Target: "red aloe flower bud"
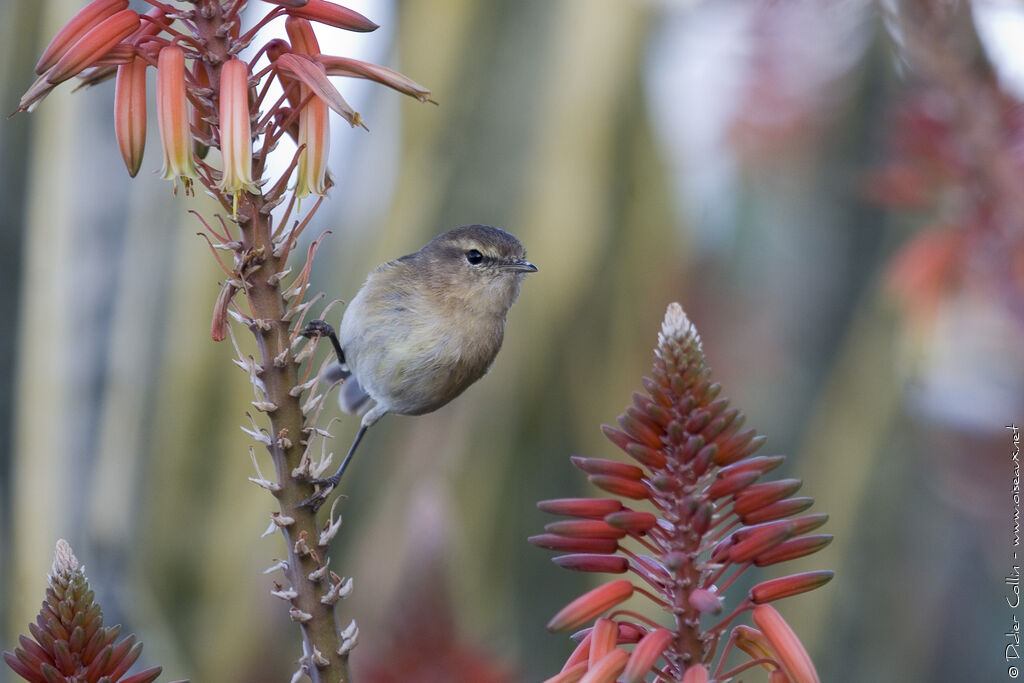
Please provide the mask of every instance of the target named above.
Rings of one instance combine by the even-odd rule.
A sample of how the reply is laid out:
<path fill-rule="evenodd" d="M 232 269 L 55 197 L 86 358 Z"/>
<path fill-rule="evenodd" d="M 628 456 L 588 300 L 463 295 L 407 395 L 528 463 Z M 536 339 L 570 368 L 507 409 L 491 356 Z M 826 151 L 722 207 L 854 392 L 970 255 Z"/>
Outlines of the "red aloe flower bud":
<path fill-rule="evenodd" d="M 529 542 L 539 547 L 556 551 L 575 553 L 600 553 L 607 554 L 614 553 L 618 548 L 617 540 L 613 538 L 580 538 L 563 536 L 549 533 L 532 536 L 528 538 Z"/>
<path fill-rule="evenodd" d="M 751 532 L 744 538 L 738 541 L 730 548 L 729 558 L 732 563 L 740 564 L 749 561 L 758 555 L 776 547 L 794 534 L 796 528 L 794 524 L 790 524 L 759 528 Z"/>
<path fill-rule="evenodd" d="M 320 54 L 319 44 L 312 25 L 309 20 L 295 16 L 290 16 L 286 19 L 285 26 L 292 51 L 303 54 L 313 56 Z"/>
<path fill-rule="evenodd" d="M 309 0 L 306 4 L 299 6 L 289 6 L 288 10 L 289 15 L 303 18 L 354 32 L 371 32 L 380 27 L 364 16 L 350 9 L 325 0 Z"/>
<path fill-rule="evenodd" d="M 128 0 L 94 0 L 79 11 L 55 36 L 44 51 L 35 67 L 35 73 L 41 75 L 57 63 L 78 40 L 104 20 L 128 7 Z"/>
<path fill-rule="evenodd" d="M 658 519 L 654 514 L 641 511 L 626 510 L 609 514 L 604 517 L 604 521 L 616 528 L 622 529 L 630 533 L 641 534 L 658 525 Z"/>
<path fill-rule="evenodd" d="M 702 665 L 696 665 L 686 669 L 685 673 L 682 679 L 681 683 L 708 683 L 709 677 L 708 669 Z"/>
<path fill-rule="evenodd" d="M 606 459 L 594 458 L 585 458 L 577 456 L 573 456 L 569 460 L 580 469 L 589 474 L 607 474 L 634 480 L 639 481 L 643 478 L 644 472 L 641 468 L 621 462 Z"/>
<path fill-rule="evenodd" d="M 292 109 L 297 108 L 301 102 L 300 88 L 296 79 L 282 72 L 282 70 L 276 70 L 277 77 Z M 265 44 L 265 49 L 267 56 L 271 63 L 276 63 L 281 56 L 290 52 L 291 48 L 288 42 L 282 39 L 274 39 Z"/>
<path fill-rule="evenodd" d="M 775 659 L 793 683 L 820 683 L 820 679 L 810 658 L 799 639 L 776 609 L 768 605 L 760 605 L 753 610 L 753 620 L 768 641 L 775 655 Z"/>
<path fill-rule="evenodd" d="M 589 669 L 595 667 L 599 661 L 616 647 L 618 636 L 618 626 L 614 620 L 607 618 L 598 618 L 590 632 L 591 643 L 588 658 Z"/>
<path fill-rule="evenodd" d="M 787 497 L 798 490 L 803 483 L 797 479 L 784 479 L 775 481 L 756 484 L 737 494 L 733 510 L 739 515 L 748 514 L 758 509 Z"/>
<path fill-rule="evenodd" d="M 580 679 L 580 683 L 614 683 L 625 668 L 630 654 L 624 650 L 614 649 L 605 655 L 593 665 L 589 667 L 586 674 Z"/>
<path fill-rule="evenodd" d="M 234 196 L 236 204 L 238 195 L 242 190 L 253 192 L 258 191 L 252 177 L 252 140 L 249 104 L 248 67 L 245 62 L 237 59 L 231 59 L 222 66 L 219 99 L 220 148 L 223 159 L 223 174 L 218 186 L 220 190 Z"/>
<path fill-rule="evenodd" d="M 537 507 L 541 510 L 549 513 L 588 518 L 602 519 L 608 514 L 621 510 L 623 506 L 619 500 L 608 498 L 563 498 L 537 502 Z"/>
<path fill-rule="evenodd" d="M 805 511 L 813 505 L 814 499 L 809 497 L 801 497 L 782 500 L 744 514 L 738 513 L 742 522 L 746 524 L 755 524 L 784 518 Z"/>
<path fill-rule="evenodd" d="M 627 534 L 624 530 L 613 527 L 602 520 L 561 520 L 545 524 L 545 531 L 551 533 L 574 538 L 603 538 L 618 539 L 622 538 Z"/>
<path fill-rule="evenodd" d="M 629 567 L 628 559 L 616 555 L 585 553 L 576 554 L 564 555 L 553 558 L 553 562 L 561 567 L 578 571 L 610 573 L 625 573 Z"/>
<path fill-rule="evenodd" d="M 623 672 L 623 683 L 641 683 L 646 680 L 646 675 L 662 655 L 675 635 L 670 630 L 663 628 L 652 631 L 643 637 L 633 651 Z"/>
<path fill-rule="evenodd" d="M 132 635 L 117 641 L 121 627 L 103 627 L 103 617 L 78 561 L 66 541 L 60 540 L 57 544 L 52 573 L 49 577 L 45 600 L 35 623 L 28 625 L 35 641 L 23 636 L 19 638 L 20 647 L 13 652 L 3 651 L 3 659 L 15 673 L 26 680 L 36 682 L 65 681 L 108 681 L 112 683 L 151 683 L 161 674 L 161 667 L 154 667 L 128 677 L 122 678 L 141 654 L 142 646 Z"/>
<path fill-rule="evenodd" d="M 765 566 L 802 557 L 817 552 L 830 544 L 833 538 L 832 534 L 823 534 L 819 535 L 805 536 L 789 539 L 776 547 L 759 554 L 753 559 L 756 566 Z"/>
<path fill-rule="evenodd" d="M 604 490 L 614 494 L 635 500 L 649 499 L 650 495 L 648 488 L 641 482 L 621 477 L 610 475 L 591 475 L 587 479 L 596 486 Z"/>
<path fill-rule="evenodd" d="M 46 73 L 46 80 L 53 84 L 57 84 L 74 76 L 95 63 L 116 45 L 136 31 L 140 25 L 139 15 L 135 11 L 126 9 L 108 17 L 90 29 L 70 47 Z"/>
<path fill-rule="evenodd" d="M 543 683 L 578 683 L 586 673 L 588 665 L 586 661 L 576 663 L 571 667 L 565 669 L 558 674 L 545 680 Z"/>
<path fill-rule="evenodd" d="M 556 614 L 549 622 L 547 626 L 548 630 L 554 632 L 571 630 L 587 622 L 611 608 L 623 602 L 633 595 L 634 587 L 628 580 L 621 579 L 603 585 L 591 590 L 574 600 Z"/>
<path fill-rule="evenodd" d="M 163 178 L 175 180 L 175 191 L 178 177 L 182 179 L 187 193 L 191 186 L 191 179 L 197 176 L 192 155 L 193 151 L 190 121 L 189 105 L 186 94 L 185 73 L 185 57 L 183 49 L 175 45 L 170 45 L 163 48 L 159 54 L 157 71 L 157 110 L 164 160 L 162 171 Z"/>
<path fill-rule="evenodd" d="M 121 154 L 131 178 L 138 173 L 143 157 L 146 135 L 146 60 L 137 56 L 128 63 L 118 67 L 115 89 L 114 123 L 116 136 Z"/>
<path fill-rule="evenodd" d="M 786 597 L 800 594 L 817 588 L 829 582 L 834 577 L 834 572 L 827 570 L 818 570 L 799 573 L 763 582 L 751 587 L 748 597 L 754 604 L 763 604 Z"/>

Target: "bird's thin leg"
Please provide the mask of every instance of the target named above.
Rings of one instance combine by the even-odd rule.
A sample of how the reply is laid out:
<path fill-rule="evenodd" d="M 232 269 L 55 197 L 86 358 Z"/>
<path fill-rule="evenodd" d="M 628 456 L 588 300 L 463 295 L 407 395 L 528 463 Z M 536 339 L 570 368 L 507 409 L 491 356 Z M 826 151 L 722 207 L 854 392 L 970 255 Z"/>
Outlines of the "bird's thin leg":
<path fill-rule="evenodd" d="M 329 477 L 320 479 L 313 479 L 311 483 L 319 485 L 320 489 L 314 495 L 299 503 L 297 507 L 310 506 L 315 513 L 321 507 L 335 487 L 339 484 L 343 474 L 350 462 L 358 446 L 369 426 L 364 424 L 359 429 L 352 444 L 337 471 Z"/>
<path fill-rule="evenodd" d="M 328 323 L 321 319 L 316 319 L 309 322 L 301 334 L 308 338 L 319 336 L 324 336 L 328 337 L 338 358 L 338 362 L 343 365 L 345 364 L 345 356 L 335 332 L 334 328 Z"/>

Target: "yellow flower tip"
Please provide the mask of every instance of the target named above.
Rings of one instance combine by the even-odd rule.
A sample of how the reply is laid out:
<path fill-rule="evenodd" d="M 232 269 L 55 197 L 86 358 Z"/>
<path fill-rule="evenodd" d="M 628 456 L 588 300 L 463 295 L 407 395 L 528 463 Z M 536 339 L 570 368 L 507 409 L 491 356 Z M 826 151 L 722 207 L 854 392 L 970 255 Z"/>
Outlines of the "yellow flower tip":
<path fill-rule="evenodd" d="M 157 105 L 158 121 L 164 157 L 162 176 L 175 181 L 174 186 L 177 194 L 177 179 L 182 178 L 186 194 L 191 194 L 191 178 L 197 177 L 193 159 L 193 149 L 190 125 L 190 106 L 187 99 L 185 77 L 185 57 L 183 49 L 175 45 L 170 45 L 161 49 L 158 59 L 157 74 Z"/>
<path fill-rule="evenodd" d="M 237 215 L 237 194 L 244 190 L 252 192 L 258 191 L 252 177 L 252 142 L 249 103 L 248 68 L 246 63 L 238 59 L 231 59 L 222 66 L 219 99 L 220 148 L 223 160 L 223 171 L 218 187 L 222 192 L 234 195 L 234 214 Z"/>
<path fill-rule="evenodd" d="M 799 639 L 778 611 L 770 605 L 760 605 L 754 608 L 752 617 L 755 624 L 767 640 L 774 654 L 774 658 L 793 683 L 821 683 L 812 661 Z"/>
<path fill-rule="evenodd" d="M 130 175 L 134 177 L 140 169 L 144 151 L 146 135 L 146 60 L 140 57 L 136 57 L 129 62 L 118 67 L 115 85 L 115 103 L 114 116 L 115 132 L 121 154 Z"/>

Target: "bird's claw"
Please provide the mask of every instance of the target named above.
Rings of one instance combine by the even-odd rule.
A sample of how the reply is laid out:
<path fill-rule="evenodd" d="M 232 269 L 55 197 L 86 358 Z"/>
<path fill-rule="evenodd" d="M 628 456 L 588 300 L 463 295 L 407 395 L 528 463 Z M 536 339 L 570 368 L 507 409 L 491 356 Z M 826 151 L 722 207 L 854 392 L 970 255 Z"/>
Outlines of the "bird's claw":
<path fill-rule="evenodd" d="M 305 337 L 310 338 L 321 336 L 332 337 L 335 333 L 334 328 L 328 323 L 321 319 L 314 319 L 307 324 L 301 334 Z"/>
<path fill-rule="evenodd" d="M 314 479 L 310 482 L 320 487 L 316 493 L 308 498 L 297 504 L 295 508 L 309 507 L 313 513 L 316 513 L 337 486 L 338 482 L 333 476 L 325 479 Z"/>

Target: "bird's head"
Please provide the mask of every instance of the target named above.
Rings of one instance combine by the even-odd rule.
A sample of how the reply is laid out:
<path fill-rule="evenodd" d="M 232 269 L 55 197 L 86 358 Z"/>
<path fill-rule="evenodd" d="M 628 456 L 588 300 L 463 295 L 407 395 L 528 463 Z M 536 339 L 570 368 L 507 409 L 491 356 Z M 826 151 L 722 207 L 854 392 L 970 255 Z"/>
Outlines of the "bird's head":
<path fill-rule="evenodd" d="M 518 294 L 520 281 L 526 273 L 535 272 L 539 269 L 527 260 L 525 249 L 516 237 L 501 229 L 483 225 L 472 225 L 453 229 L 436 237 L 412 257 L 432 273 L 432 284 L 448 298 L 460 300 L 490 310 L 505 312 L 514 302 Z"/>

